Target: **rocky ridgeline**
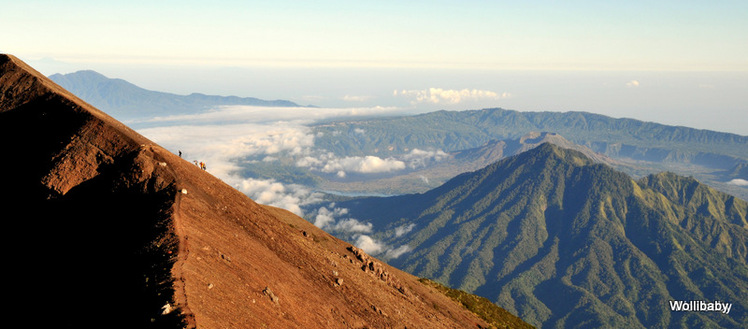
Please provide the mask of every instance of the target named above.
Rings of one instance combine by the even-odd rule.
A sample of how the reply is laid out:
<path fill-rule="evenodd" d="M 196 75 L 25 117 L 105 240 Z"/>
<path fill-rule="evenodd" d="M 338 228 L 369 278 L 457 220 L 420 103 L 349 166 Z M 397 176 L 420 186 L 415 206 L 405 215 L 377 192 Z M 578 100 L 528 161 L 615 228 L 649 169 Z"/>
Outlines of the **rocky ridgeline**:
<path fill-rule="evenodd" d="M 361 249 L 350 245 L 347 249 L 352 252 L 356 259 L 362 263 L 361 268 L 363 271 L 383 281 L 404 295 L 408 296 L 410 295 L 406 288 L 402 284 L 394 275 L 387 271 L 383 265 L 367 254 Z"/>

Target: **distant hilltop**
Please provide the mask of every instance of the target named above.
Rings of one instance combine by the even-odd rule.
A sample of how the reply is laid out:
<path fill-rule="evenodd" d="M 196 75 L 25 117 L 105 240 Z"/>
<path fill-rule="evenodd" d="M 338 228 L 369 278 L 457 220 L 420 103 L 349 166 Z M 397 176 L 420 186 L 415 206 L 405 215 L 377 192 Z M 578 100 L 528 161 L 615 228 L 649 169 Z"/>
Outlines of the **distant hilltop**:
<path fill-rule="evenodd" d="M 48 77 L 62 87 L 99 109 L 121 121 L 179 114 L 190 114 L 202 112 L 216 106 L 237 105 L 277 107 L 304 107 L 287 100 L 264 100 L 252 97 L 220 96 L 195 93 L 188 95 L 182 95 L 148 90 L 135 85 L 125 80 L 109 78 L 95 71 L 89 70 L 83 70 L 67 74 L 54 74 Z"/>

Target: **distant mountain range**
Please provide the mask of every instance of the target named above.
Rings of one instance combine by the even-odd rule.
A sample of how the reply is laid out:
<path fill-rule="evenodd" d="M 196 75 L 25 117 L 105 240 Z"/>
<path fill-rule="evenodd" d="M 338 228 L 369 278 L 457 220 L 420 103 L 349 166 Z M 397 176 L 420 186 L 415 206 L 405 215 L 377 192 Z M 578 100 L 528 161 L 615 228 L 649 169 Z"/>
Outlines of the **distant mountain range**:
<path fill-rule="evenodd" d="M 444 153 L 441 159 L 432 163 L 427 163 L 422 167 L 378 178 L 343 180 L 317 180 L 316 184 L 326 190 L 345 192 L 367 191 L 371 193 L 390 194 L 400 194 L 421 192 L 438 186 L 457 175 L 466 172 L 480 169 L 506 157 L 524 152 L 547 142 L 566 148 L 576 149 L 598 162 L 613 165 L 621 164 L 613 159 L 595 152 L 584 146 L 572 143 L 559 134 L 544 132 L 531 132 L 517 139 L 493 140 L 480 147 Z"/>
<path fill-rule="evenodd" d="M 377 118 L 364 120 L 328 122 L 314 126 L 317 132 L 347 131 L 356 129 L 363 130 L 366 134 L 358 134 L 359 139 L 335 142 L 333 133 L 319 139 L 319 146 L 341 154 L 372 154 L 376 150 L 381 154 L 396 153 L 405 148 L 427 148 L 438 144 L 444 151 L 453 151 L 479 147 L 492 140 L 517 139 L 532 131 L 544 131 L 557 133 L 575 143 L 589 147 L 593 150 L 604 154 L 628 156 L 638 160 L 659 161 L 668 160 L 709 163 L 709 154 L 722 155 L 737 159 L 748 160 L 748 136 L 647 122 L 631 119 L 617 119 L 598 114 L 583 112 L 523 112 L 496 108 L 490 109 L 459 111 L 439 111 L 405 117 Z M 735 164 L 725 162 L 726 167 Z"/>
<path fill-rule="evenodd" d="M 315 146 L 342 155 L 374 155 L 385 157 L 402 155 L 414 149 L 439 149 L 448 152 L 485 148 L 496 142 L 517 140 L 531 133 L 546 132 L 557 134 L 572 142 L 616 161 L 610 165 L 638 178 L 662 171 L 670 171 L 683 175 L 692 176 L 722 191 L 748 199 L 748 187 L 728 183 L 734 179 L 748 180 L 745 169 L 748 164 L 748 136 L 683 127 L 671 126 L 631 119 L 618 119 L 586 112 L 523 112 L 496 108 L 490 109 L 459 111 L 440 111 L 410 116 L 326 122 L 312 126 L 318 137 L 315 141 Z"/>
<path fill-rule="evenodd" d="M 387 261 L 411 273 L 486 297 L 532 324 L 544 328 L 692 328 L 699 327 L 746 328 L 748 324 L 748 202 L 717 191 L 690 178 L 664 172 L 637 180 L 604 164 L 596 163 L 582 153 L 546 143 L 536 148 L 494 163 L 477 171 L 465 173 L 428 192 L 383 198 L 362 198 L 337 202 L 334 206 L 347 210 L 347 216 L 373 224 L 371 236 L 388 245 L 407 245 L 409 251 Z M 671 300 L 695 300 L 728 302 L 734 305 L 729 315 L 713 312 L 672 312 L 668 306 Z"/>
<path fill-rule="evenodd" d="M 695 178 L 719 190 L 748 200 L 748 136 L 660 124 L 629 119 L 617 119 L 587 112 L 523 112 L 496 108 L 464 111 L 440 111 L 411 116 L 330 121 L 311 126 L 315 135 L 314 148 L 320 152 L 331 152 L 340 157 L 367 156 L 402 158 L 415 149 L 444 151 L 452 155 L 447 161 L 433 161 L 415 170 L 400 171 L 375 175 L 349 175 L 343 179 L 297 166 L 298 159 L 285 159 L 282 154 L 275 154 L 279 161 L 271 162 L 247 160 L 242 172 L 249 177 L 274 179 L 288 183 L 303 183 L 319 189 L 363 194 L 370 193 L 400 194 L 426 191 L 467 170 L 475 170 L 503 157 L 515 153 L 515 144 L 535 134 L 554 134 L 565 141 L 561 146 L 577 145 L 591 151 L 587 155 L 598 160 L 604 157 L 606 163 L 635 177 L 643 177 L 653 173 L 668 171 Z M 89 103 L 123 121 L 130 122 L 158 116 L 197 113 L 222 105 L 300 106 L 292 102 L 282 100 L 270 101 L 250 98 L 211 96 L 200 94 L 182 95 L 146 90 L 121 79 L 111 79 L 93 71 L 80 71 L 69 74 L 53 74 L 49 78 Z"/>
<path fill-rule="evenodd" d="M 148 90 L 121 79 L 113 79 L 91 70 L 84 70 L 67 74 L 54 74 L 48 77 L 62 87 L 94 106 L 120 120 L 128 120 L 147 117 L 164 116 L 179 114 L 189 114 L 204 111 L 216 106 L 229 105 L 241 105 L 287 107 L 298 107 L 298 104 L 285 100 L 264 100 L 250 97 L 218 96 L 195 93 L 188 95 L 182 95 Z"/>

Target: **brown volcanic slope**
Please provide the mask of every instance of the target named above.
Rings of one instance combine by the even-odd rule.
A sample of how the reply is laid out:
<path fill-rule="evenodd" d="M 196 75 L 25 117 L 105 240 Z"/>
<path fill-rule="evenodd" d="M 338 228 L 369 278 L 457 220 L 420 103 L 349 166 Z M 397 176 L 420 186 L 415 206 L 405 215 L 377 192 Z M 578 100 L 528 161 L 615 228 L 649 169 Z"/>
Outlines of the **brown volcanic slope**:
<path fill-rule="evenodd" d="M 58 327 L 209 328 L 484 328 L 486 323 L 431 287 L 421 284 L 416 278 L 373 259 L 287 211 L 258 204 L 206 172 L 157 145 L 51 82 L 47 78 L 13 56 L 0 55 L 0 152 L 3 164 L 0 199 L 6 232 L 19 237 L 5 262 L 13 292 L 5 298 L 15 299 L 19 306 L 34 309 L 38 316 L 26 319 L 27 323 L 47 322 Z"/>

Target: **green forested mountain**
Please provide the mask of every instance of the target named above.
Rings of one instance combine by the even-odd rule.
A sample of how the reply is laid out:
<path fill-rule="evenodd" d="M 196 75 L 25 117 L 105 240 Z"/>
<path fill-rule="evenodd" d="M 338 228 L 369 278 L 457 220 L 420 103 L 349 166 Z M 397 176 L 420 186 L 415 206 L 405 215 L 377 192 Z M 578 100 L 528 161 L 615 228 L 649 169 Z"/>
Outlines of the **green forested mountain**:
<path fill-rule="evenodd" d="M 197 113 L 215 106 L 226 105 L 284 106 L 299 106 L 293 102 L 282 100 L 268 101 L 250 97 L 222 96 L 215 96 L 196 93 L 188 95 L 179 95 L 148 90 L 121 79 L 112 79 L 94 71 L 86 70 L 67 74 L 55 74 L 48 77 L 53 81 L 82 99 L 120 120 L 140 119 L 167 115 Z"/>
<path fill-rule="evenodd" d="M 647 122 L 631 119 L 618 119 L 598 114 L 583 112 L 524 112 L 496 108 L 489 109 L 462 111 L 439 111 L 404 117 L 376 118 L 366 120 L 344 121 L 316 125 L 314 130 L 327 134 L 318 140 L 318 146 L 341 154 L 353 154 L 357 152 L 364 154 L 396 152 L 405 148 L 427 148 L 437 146 L 447 152 L 478 147 L 491 140 L 517 139 L 531 131 L 544 131 L 557 133 L 575 143 L 589 147 L 598 152 L 610 155 L 623 155 L 640 159 L 707 162 L 720 160 L 715 158 L 719 155 L 748 160 L 748 136 Z M 343 140 L 334 137 L 353 129 L 363 130 L 367 133 L 356 135 L 356 139 Z"/>
<path fill-rule="evenodd" d="M 380 255 L 390 263 L 410 272 L 487 298 L 536 326 L 546 328 L 643 328 L 748 327 L 748 205 L 745 201 L 719 192 L 692 179 L 667 173 L 647 176 L 638 181 L 605 165 L 594 163 L 581 153 L 544 143 L 533 150 L 502 160 L 480 170 L 463 174 L 426 193 L 385 198 L 367 198 L 338 202 L 336 207 L 346 208 L 352 218 L 371 222 L 374 229 L 371 236 L 389 245 L 408 244 L 410 251 L 395 258 Z M 672 312 L 669 307 L 670 300 L 701 300 L 734 303 L 730 314 L 712 312 Z"/>

